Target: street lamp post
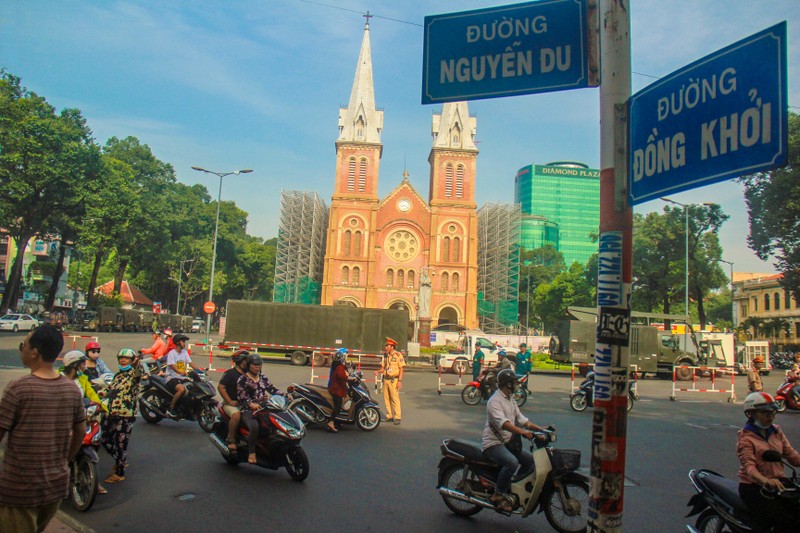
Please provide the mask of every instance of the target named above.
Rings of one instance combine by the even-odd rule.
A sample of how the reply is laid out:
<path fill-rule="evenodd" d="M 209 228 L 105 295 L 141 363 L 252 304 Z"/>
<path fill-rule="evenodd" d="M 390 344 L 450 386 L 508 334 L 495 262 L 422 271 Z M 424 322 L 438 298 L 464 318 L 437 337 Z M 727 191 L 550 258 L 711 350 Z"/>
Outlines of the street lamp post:
<path fill-rule="evenodd" d="M 253 169 L 246 169 L 227 172 L 219 172 L 211 171 L 201 167 L 195 166 L 191 166 L 193 170 L 209 174 L 213 174 L 219 177 L 219 185 L 215 227 L 213 241 L 213 246 L 211 268 L 211 275 L 208 301 L 213 301 L 213 292 L 217 244 L 218 231 L 222 184 L 223 178 L 230 175 L 237 175 L 245 173 L 251 173 Z M 210 343 L 211 315 L 209 312 L 207 315 L 207 334 L 206 341 Z"/>
<path fill-rule="evenodd" d="M 734 263 L 723 259 L 717 259 L 718 262 L 722 262 L 728 264 L 730 267 L 730 281 L 731 305 L 731 313 L 732 311 L 731 320 L 731 329 L 734 330 L 735 326 L 735 304 L 733 296 L 734 289 L 733 280 L 733 271 Z"/>
<path fill-rule="evenodd" d="M 181 260 L 179 263 L 179 268 L 178 291 L 176 313 L 178 315 L 180 315 L 181 287 L 182 278 L 183 270 L 183 263 L 190 263 L 194 261 L 194 259 L 190 259 L 188 260 Z"/>

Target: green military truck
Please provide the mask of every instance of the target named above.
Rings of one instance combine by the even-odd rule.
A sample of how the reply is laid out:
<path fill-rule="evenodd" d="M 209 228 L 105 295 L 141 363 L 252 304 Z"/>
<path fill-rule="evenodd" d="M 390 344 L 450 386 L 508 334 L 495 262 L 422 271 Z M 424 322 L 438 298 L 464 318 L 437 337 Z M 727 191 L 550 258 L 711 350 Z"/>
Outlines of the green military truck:
<path fill-rule="evenodd" d="M 398 342 L 397 349 L 404 353 L 407 349 L 408 311 L 346 307 L 229 300 L 226 309 L 224 344 L 234 347 L 240 346 L 283 355 L 297 365 L 307 365 L 313 357 L 315 364 L 323 364 L 338 348 L 346 347 L 354 355 L 377 355 L 382 353 L 385 337 L 391 337 Z"/>
<path fill-rule="evenodd" d="M 633 312 L 630 339 L 630 364 L 637 366 L 638 372 L 656 374 L 662 378 L 671 379 L 674 365 L 726 367 L 726 359 L 721 343 L 717 340 L 708 340 L 698 343 L 693 331 L 688 327 L 690 341 L 692 345 L 688 350 L 681 347 L 681 336 L 661 330 L 654 326 L 647 324 L 655 320 L 687 323 L 684 316 Z M 550 359 L 563 363 L 579 363 L 582 374 L 588 370 L 588 365 L 594 363 L 596 343 L 596 309 L 572 307 L 567 310 L 570 319 L 561 321 L 557 324 L 549 345 Z M 677 367 L 676 378 L 680 380 L 692 379 L 693 369 Z M 635 324 L 638 320 L 645 324 Z"/>

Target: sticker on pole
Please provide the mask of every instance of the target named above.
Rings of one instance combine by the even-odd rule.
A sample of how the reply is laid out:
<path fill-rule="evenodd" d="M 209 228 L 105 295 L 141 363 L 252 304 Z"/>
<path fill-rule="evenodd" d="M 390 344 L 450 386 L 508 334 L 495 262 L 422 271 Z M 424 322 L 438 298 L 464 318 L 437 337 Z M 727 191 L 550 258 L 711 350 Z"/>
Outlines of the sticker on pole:
<path fill-rule="evenodd" d="M 628 182 L 631 204 L 635 205 L 663 196 L 785 165 L 788 151 L 787 40 L 787 23 L 782 22 L 694 62 L 652 84 L 631 97 L 629 107 L 629 145 Z"/>
<path fill-rule="evenodd" d="M 203 308 L 204 312 L 208 314 L 211 314 L 215 312 L 217 308 L 213 301 L 208 301 L 204 303 Z"/>

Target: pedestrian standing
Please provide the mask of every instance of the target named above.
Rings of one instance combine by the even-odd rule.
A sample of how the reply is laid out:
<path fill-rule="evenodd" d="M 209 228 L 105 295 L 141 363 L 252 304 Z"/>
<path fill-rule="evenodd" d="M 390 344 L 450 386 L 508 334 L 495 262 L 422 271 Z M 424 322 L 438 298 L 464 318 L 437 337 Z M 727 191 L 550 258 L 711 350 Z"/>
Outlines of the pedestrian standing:
<path fill-rule="evenodd" d="M 764 358 L 761 356 L 756 356 L 752 361 L 750 370 L 747 372 L 748 388 L 750 392 L 762 392 L 763 388 L 760 371 L 764 363 Z"/>
<path fill-rule="evenodd" d="M 109 476 L 104 482 L 108 483 L 116 483 L 125 480 L 125 470 L 127 459 L 127 451 L 131 434 L 135 421 L 136 407 L 142 373 L 138 354 L 130 348 L 123 348 L 117 355 L 119 370 L 108 389 L 109 405 L 109 415 L 104 419 L 102 442 L 103 446 L 116 462 Z"/>
<path fill-rule="evenodd" d="M 477 345 L 476 348 L 472 363 L 472 371 L 473 381 L 477 380 L 482 366 L 484 361 L 485 355 L 479 345 Z"/>
<path fill-rule="evenodd" d="M 80 392 L 72 382 L 58 373 L 52 365 L 64 346 L 61 332 L 46 324 L 33 329 L 19 346 L 21 362 L 31 371 L 29 375 L 13 381 L 6 388 L 0 401 L 0 442 L 8 435 L 2 469 L 0 473 L 0 530 L 18 533 L 34 533 L 43 531 L 58 510 L 61 501 L 69 495 L 69 463 L 79 451 L 85 434 L 85 412 Z"/>
<path fill-rule="evenodd" d="M 520 375 L 525 375 L 529 374 L 532 369 L 532 355 L 525 342 L 519 345 L 519 352 L 517 355 L 517 362 L 516 373 Z"/>
<path fill-rule="evenodd" d="M 402 354 L 396 350 L 397 343 L 394 339 L 387 337 L 385 341 L 385 348 L 386 354 L 383 361 L 381 369 L 383 373 L 384 395 L 387 414 L 387 421 L 392 421 L 396 426 L 401 423 L 402 414 L 399 393 L 402 387 L 402 381 L 405 364 L 406 364 Z"/>

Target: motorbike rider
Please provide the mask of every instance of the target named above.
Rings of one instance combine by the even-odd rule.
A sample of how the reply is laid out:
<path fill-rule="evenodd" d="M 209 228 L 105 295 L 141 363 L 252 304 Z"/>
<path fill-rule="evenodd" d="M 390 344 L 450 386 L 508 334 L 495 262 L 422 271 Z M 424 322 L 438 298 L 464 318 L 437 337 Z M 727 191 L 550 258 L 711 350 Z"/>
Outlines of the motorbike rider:
<path fill-rule="evenodd" d="M 488 371 L 487 374 L 486 379 L 491 389 L 489 390 L 495 390 L 497 387 L 497 376 L 502 370 L 509 369 L 516 372 L 515 364 L 507 357 L 505 350 L 501 349 L 497 353 L 498 359 L 497 364 Z"/>
<path fill-rule="evenodd" d="M 335 424 L 336 416 L 342 408 L 343 400 L 347 395 L 347 382 L 351 380 L 348 375 L 346 368 L 346 359 L 349 352 L 346 348 L 339 348 L 335 354 L 332 362 L 328 384 L 328 391 L 331 395 L 332 399 L 332 411 L 326 429 L 330 432 L 339 432 Z"/>
<path fill-rule="evenodd" d="M 110 369 L 101 358 L 101 347 L 99 343 L 95 341 L 90 341 L 85 346 L 86 362 L 86 366 L 84 373 L 90 380 L 98 378 L 101 374 L 109 374 L 113 372 Z"/>
<path fill-rule="evenodd" d="M 153 331 L 153 339 L 154 341 L 150 348 L 141 349 L 139 353 L 143 355 L 147 355 L 150 356 L 142 360 L 148 369 L 150 365 L 154 364 L 158 361 L 163 359 L 168 353 L 167 345 L 161 337 L 160 331 Z"/>
<path fill-rule="evenodd" d="M 175 349 L 171 350 L 167 356 L 166 385 L 167 390 L 174 394 L 166 414 L 172 418 L 178 418 L 175 409 L 180 398 L 185 394 L 186 388 L 180 383 L 187 379 L 188 372 L 187 365 L 198 371 L 202 371 L 202 369 L 194 364 L 186 349 L 186 344 L 188 340 L 187 336 L 180 333 L 174 336 Z"/>
<path fill-rule="evenodd" d="M 171 328 L 168 327 L 163 330 L 164 337 L 164 341 L 167 346 L 167 353 L 172 350 L 176 347 L 175 341 L 173 338 L 173 332 Z"/>
<path fill-rule="evenodd" d="M 757 356 L 752 359 L 751 366 L 747 373 L 748 388 L 750 392 L 759 392 L 763 391 L 763 386 L 760 371 L 764 364 L 764 358 L 761 356 Z"/>
<path fill-rule="evenodd" d="M 762 392 L 752 392 L 744 400 L 744 412 L 748 419 L 744 427 L 738 432 L 737 455 L 741 464 L 738 474 L 739 482 L 739 495 L 749 508 L 752 519 L 760 525 L 755 531 L 795 532 L 800 530 L 800 502 L 779 497 L 766 491 L 775 491 L 779 493 L 785 489 L 784 465 L 779 462 L 768 462 L 763 460 L 763 454 L 767 449 L 776 451 L 793 466 L 800 466 L 800 454 L 792 448 L 786 436 L 779 426 L 773 424 L 777 409 L 777 405 L 770 394 Z"/>
<path fill-rule="evenodd" d="M 495 491 L 490 500 L 499 510 L 508 512 L 513 510 L 508 498 L 512 477 L 519 468 L 525 476 L 534 468 L 533 456 L 520 446 L 512 452 L 506 445 L 517 435 L 529 439 L 533 437 L 532 431 L 542 431 L 543 429 L 523 416 L 512 396 L 518 384 L 518 379 L 513 369 L 505 368 L 497 374 L 498 388 L 489 400 L 487 406 L 487 419 L 482 438 L 482 449 L 486 456 L 501 467 L 496 480 Z"/>
<path fill-rule="evenodd" d="M 239 379 L 237 383 L 237 396 L 242 422 L 246 424 L 248 429 L 248 463 L 253 464 L 257 463 L 256 448 L 258 436 L 258 422 L 253 413 L 261 408 L 261 403 L 268 398 L 268 394 L 282 394 L 270 381 L 266 376 L 261 375 L 262 359 L 258 354 L 250 354 L 247 359 L 245 373 Z"/>
<path fill-rule="evenodd" d="M 236 352 L 231 358 L 233 366 L 224 373 L 218 384 L 218 391 L 223 400 L 223 410 L 229 418 L 228 425 L 228 432 L 227 441 L 228 449 L 235 453 L 236 449 L 237 434 L 241 418 L 241 412 L 238 406 L 238 401 L 237 384 L 239 379 L 245 372 L 246 361 L 251 352 L 243 349 Z"/>
<path fill-rule="evenodd" d="M 64 366 L 60 371 L 64 376 L 72 380 L 77 385 L 81 392 L 82 396 L 92 402 L 100 404 L 103 410 L 107 412 L 107 407 L 101 403 L 101 400 L 93 388 L 87 376 L 82 373 L 85 367 L 85 355 L 79 350 L 72 350 L 64 355 L 63 360 Z"/>
<path fill-rule="evenodd" d="M 786 371 L 786 381 L 790 383 L 795 383 L 791 390 L 791 394 L 793 397 L 796 403 L 800 403 L 800 366 L 798 363 L 794 363 L 790 369 Z"/>

